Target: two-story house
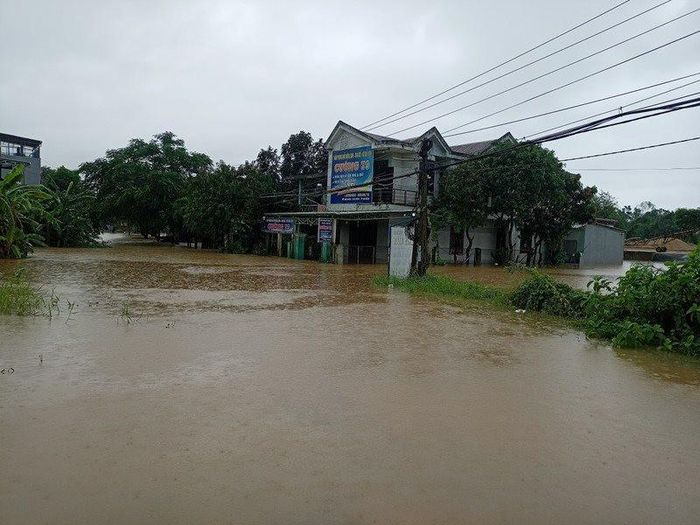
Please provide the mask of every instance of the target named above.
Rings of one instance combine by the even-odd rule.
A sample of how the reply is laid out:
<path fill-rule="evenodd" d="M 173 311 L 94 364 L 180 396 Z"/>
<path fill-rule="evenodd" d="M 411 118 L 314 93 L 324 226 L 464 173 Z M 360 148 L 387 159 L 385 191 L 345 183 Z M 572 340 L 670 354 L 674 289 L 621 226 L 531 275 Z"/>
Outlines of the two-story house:
<path fill-rule="evenodd" d="M 414 216 L 418 193 L 419 150 L 424 139 L 431 139 L 432 146 L 428 154 L 428 161 L 432 168 L 447 167 L 457 161 L 485 152 L 498 141 L 516 141 L 509 133 L 494 140 L 450 146 L 435 127 L 416 137 L 408 139 L 398 139 L 363 131 L 339 120 L 325 143 L 329 157 L 325 201 L 325 205 L 314 211 L 267 215 L 291 217 L 301 223 L 309 224 L 320 218 L 332 219 L 336 261 L 346 263 L 386 263 L 389 255 L 389 231 L 392 224 L 406 223 Z M 434 255 L 444 260 L 453 260 L 453 252 L 461 253 L 462 238 L 449 230 L 432 233 Z M 477 250 L 483 263 L 490 263 L 498 238 L 495 227 L 488 222 L 476 230 L 473 249 Z M 429 200 L 438 191 L 440 170 L 430 169 Z"/>

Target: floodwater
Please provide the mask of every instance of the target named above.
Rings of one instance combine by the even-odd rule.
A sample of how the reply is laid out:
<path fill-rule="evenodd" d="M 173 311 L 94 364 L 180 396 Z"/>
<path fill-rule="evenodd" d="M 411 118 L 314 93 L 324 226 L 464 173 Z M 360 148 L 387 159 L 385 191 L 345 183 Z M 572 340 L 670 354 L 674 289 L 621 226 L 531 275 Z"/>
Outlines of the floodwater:
<path fill-rule="evenodd" d="M 485 284 L 509 288 L 513 288 L 529 276 L 527 269 L 523 268 L 502 268 L 491 266 L 468 267 L 461 265 L 448 264 L 443 266 L 439 266 L 432 268 L 433 273 L 448 276 L 456 279 L 477 281 Z M 579 289 L 587 289 L 590 281 L 596 276 L 604 277 L 613 283 L 635 264 L 652 266 L 661 269 L 666 267 L 662 262 L 624 261 L 622 265 L 597 267 L 593 268 L 573 268 L 569 267 L 547 268 L 541 268 L 540 271 L 549 274 L 559 281 Z"/>
<path fill-rule="evenodd" d="M 372 289 L 369 282 L 382 267 L 344 267 L 284 259 L 226 255 L 165 246 L 118 244 L 110 248 L 78 250 L 41 249 L 30 261 L 0 261 L 0 273 L 26 266 L 31 279 L 62 297 L 62 313 L 57 319 L 0 317 L 0 368 L 15 370 L 0 376 L 0 523 L 9 524 L 180 523 L 285 524 L 626 523 L 697 523 L 700 513 L 700 367 L 697 362 L 660 352 L 618 351 L 537 317 L 478 309 L 461 309 L 394 291 Z M 78 305 L 68 318 L 66 299 Z"/>

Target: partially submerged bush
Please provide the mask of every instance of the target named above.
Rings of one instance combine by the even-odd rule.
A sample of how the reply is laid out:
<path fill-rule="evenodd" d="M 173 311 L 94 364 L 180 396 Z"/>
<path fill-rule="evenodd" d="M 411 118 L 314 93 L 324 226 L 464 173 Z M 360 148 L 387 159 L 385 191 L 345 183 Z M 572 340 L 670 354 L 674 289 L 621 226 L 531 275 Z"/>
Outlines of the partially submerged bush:
<path fill-rule="evenodd" d="M 700 249 L 696 249 L 684 263 L 671 262 L 665 270 L 646 265 L 635 265 L 623 276 L 619 278 L 616 286 L 601 278 L 595 279 L 589 283 L 593 291 L 586 292 L 577 290 L 555 281 L 550 277 L 536 272 L 516 289 L 511 298 L 513 305 L 520 308 L 584 320 L 586 332 L 589 336 L 610 339 L 614 345 L 628 347 L 657 346 L 691 355 L 700 355 Z"/>
<path fill-rule="evenodd" d="M 586 308 L 587 326 L 592 335 L 610 337 L 621 345 L 630 346 L 657 345 L 691 355 L 700 355 L 700 249 L 696 249 L 684 263 L 670 262 L 665 270 L 643 265 L 635 265 L 623 276 L 619 278 L 617 286 L 608 294 L 592 294 Z"/>
<path fill-rule="evenodd" d="M 523 282 L 512 294 L 511 301 L 515 307 L 527 310 L 541 311 L 553 315 L 578 318 L 582 313 L 582 307 L 586 300 L 587 296 L 586 292 L 574 289 L 556 281 L 551 277 L 535 270 L 530 277 Z"/>

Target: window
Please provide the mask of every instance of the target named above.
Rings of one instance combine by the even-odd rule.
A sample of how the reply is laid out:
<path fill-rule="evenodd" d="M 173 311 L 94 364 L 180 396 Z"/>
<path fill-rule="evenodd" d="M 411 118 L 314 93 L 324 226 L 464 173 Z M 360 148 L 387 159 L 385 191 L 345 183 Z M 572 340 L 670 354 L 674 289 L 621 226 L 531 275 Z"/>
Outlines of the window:
<path fill-rule="evenodd" d="M 0 154 L 4 155 L 19 156 L 24 156 L 28 157 L 33 155 L 35 148 L 30 146 L 7 142 L 2 141 L 4 142 L 0 142 Z"/>
<path fill-rule="evenodd" d="M 393 200 L 393 182 L 394 168 L 390 167 L 387 159 L 374 159 L 373 188 L 373 202 L 378 203 L 391 203 Z"/>

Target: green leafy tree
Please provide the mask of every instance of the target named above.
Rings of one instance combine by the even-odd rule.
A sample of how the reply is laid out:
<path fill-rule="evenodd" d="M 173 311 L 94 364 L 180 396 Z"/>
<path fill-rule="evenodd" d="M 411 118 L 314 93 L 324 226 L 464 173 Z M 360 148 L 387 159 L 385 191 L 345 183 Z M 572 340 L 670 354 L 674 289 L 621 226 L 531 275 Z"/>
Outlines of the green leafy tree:
<path fill-rule="evenodd" d="M 323 184 L 326 178 L 328 156 L 321 139 L 315 141 L 310 133 L 303 131 L 291 135 L 281 148 L 280 178 L 283 186 L 287 188 L 294 188 L 299 180 L 314 184 L 319 181 Z"/>
<path fill-rule="evenodd" d="M 466 237 L 467 242 L 464 248 L 465 264 L 469 264 L 474 237 L 473 229 L 485 223 L 488 217 L 488 199 L 487 180 L 482 171 L 470 162 L 445 171 L 439 177 L 439 191 L 433 207 L 431 222 L 436 229 L 451 228 Z M 456 261 L 457 256 L 455 252 L 454 256 Z"/>
<path fill-rule="evenodd" d="M 18 164 L 4 179 L 0 180 L 0 258 L 23 258 L 33 251 L 34 247 L 44 245 L 43 238 L 40 234 L 40 220 L 48 218 L 42 203 L 50 197 L 41 185 L 23 185 L 23 178 L 24 167 Z"/>
<path fill-rule="evenodd" d="M 280 158 L 277 150 L 268 145 L 268 149 L 261 149 L 256 158 L 255 165 L 260 172 L 269 176 L 274 180 L 278 182 L 280 175 Z"/>
<path fill-rule="evenodd" d="M 136 227 L 144 237 L 152 235 L 158 238 L 165 231 L 172 230 L 177 226 L 174 211 L 175 202 L 179 198 L 188 179 L 209 170 L 211 166 L 211 159 L 206 155 L 188 151 L 183 141 L 170 132 L 163 132 L 147 142 L 140 139 L 132 139 L 126 147 L 108 151 L 104 157 L 80 166 L 80 172 L 84 174 L 86 182 L 94 189 L 99 207 L 99 215 L 103 222 L 120 221 Z"/>
<path fill-rule="evenodd" d="M 495 255 L 496 262 L 505 263 L 513 260 L 516 242 L 515 231 L 521 231 L 521 242 L 527 248 L 526 261 L 528 265 L 542 263 L 542 246 L 547 245 L 551 254 L 556 254 L 564 236 L 575 223 L 588 221 L 592 216 L 591 199 L 596 192 L 595 188 L 583 188 L 580 177 L 566 172 L 552 151 L 537 145 L 524 146 L 516 148 L 504 143 L 496 145 L 491 151 L 492 155 L 467 163 L 483 180 L 483 201 L 491 201 L 486 214 L 494 220 L 499 231 L 499 243 Z M 469 190 L 455 188 L 455 190 L 464 192 Z"/>
<path fill-rule="evenodd" d="M 99 233 L 99 229 L 92 213 L 95 205 L 95 196 L 87 185 L 81 179 L 77 171 L 70 170 L 62 166 L 56 169 L 48 168 L 42 168 L 42 180 L 49 198 L 45 200 L 44 205 L 48 213 L 47 218 L 43 223 L 43 230 L 46 243 L 51 246 L 65 247 L 91 246 L 96 244 Z"/>
<path fill-rule="evenodd" d="M 261 196 L 274 191 L 276 182 L 274 174 L 260 172 L 255 164 L 246 163 L 237 168 L 219 161 L 215 169 L 192 178 L 188 182 L 185 193 L 177 202 L 176 208 L 183 236 L 195 242 L 201 242 L 202 246 L 221 249 L 231 252 L 243 252 L 252 251 L 260 237 L 260 224 L 264 210 L 264 202 Z"/>

